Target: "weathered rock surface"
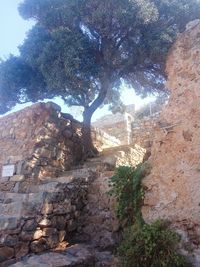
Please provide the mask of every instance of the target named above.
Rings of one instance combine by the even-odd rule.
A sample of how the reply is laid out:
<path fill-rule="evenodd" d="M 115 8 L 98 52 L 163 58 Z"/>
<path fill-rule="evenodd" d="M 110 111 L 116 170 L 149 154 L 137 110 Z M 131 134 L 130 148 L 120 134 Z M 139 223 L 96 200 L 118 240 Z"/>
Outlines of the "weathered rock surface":
<path fill-rule="evenodd" d="M 73 170 L 62 173 L 62 177 L 50 178 L 46 178 L 38 184 L 30 183 L 25 193 L 20 193 L 0 192 L 0 210 L 1 214 L 0 223 L 0 267 L 9 266 L 14 262 L 22 258 L 21 262 L 17 262 L 14 266 L 50 266 L 54 267 L 65 266 L 70 266 L 118 267 L 118 262 L 112 253 L 121 237 L 119 223 L 115 215 L 115 201 L 108 194 L 109 188 L 108 183 L 109 179 L 113 174 L 113 170 L 117 162 L 125 160 L 127 151 L 135 153 L 129 153 L 130 158 L 134 164 L 133 158 L 136 152 L 144 152 L 143 150 L 135 149 L 131 150 L 126 147 L 119 147 L 119 154 L 116 149 L 105 150 L 105 156 L 102 152 L 99 157 L 87 162 Z M 66 249 L 69 244 L 75 242 L 83 243 L 86 245 L 76 245 L 76 249 L 71 247 Z M 108 155 L 113 155 L 113 151 L 116 158 L 117 154 L 117 161 L 110 163 Z M 143 159 L 143 153 L 139 153 L 135 160 Z M 48 252 L 53 249 L 57 251 Z M 75 254 L 71 255 L 73 250 Z M 65 261 L 65 265 L 61 264 Z"/>
<path fill-rule="evenodd" d="M 24 175 L 29 178 L 55 177 L 62 171 L 68 170 L 82 158 L 82 146 L 80 134 L 80 123 L 73 119 L 64 117 L 60 112 L 60 107 L 50 101 L 49 103 L 38 103 L 19 111 L 0 118 L 0 178 L 2 173 L 2 165 L 11 164 L 15 165 L 14 174 L 17 174 L 11 179 L 7 178 L 4 183 L 0 183 L 0 190 L 9 191 L 16 191 L 16 183 L 24 181 Z"/>
<path fill-rule="evenodd" d="M 181 232 L 185 234 L 185 241 L 189 242 L 193 249 L 197 249 L 200 244 L 200 200 L 199 196 L 200 190 L 200 119 L 200 24 L 198 23 L 191 27 L 179 36 L 168 57 L 167 67 L 168 79 L 167 86 L 171 93 L 170 99 L 168 104 L 162 113 L 156 130 L 154 143 L 152 149 L 152 154 L 150 161 L 152 168 L 151 174 L 145 179 L 144 183 L 147 188 L 143 212 L 146 221 L 151 221 L 160 218 L 165 218 L 171 221 L 176 228 Z M 199 256 L 196 255 L 194 266 L 200 266 Z"/>
<path fill-rule="evenodd" d="M 54 252 L 50 252 L 39 255 L 32 255 L 24 258 L 22 261 L 12 265 L 10 266 L 15 267 L 34 267 L 38 266 L 45 267 L 64 267 L 62 266 L 71 267 L 75 266 L 78 267 L 93 267 L 95 263 L 95 260 L 94 253 L 91 252 L 88 247 L 81 245 L 76 245 L 69 248 L 62 252 L 58 253 Z"/>
<path fill-rule="evenodd" d="M 105 171 L 93 181 L 88 189 L 87 199 L 87 203 L 83 210 L 82 215 L 80 218 L 80 226 L 76 234 L 75 240 L 81 242 L 86 242 L 90 243 L 94 247 L 102 249 L 100 250 L 112 249 L 116 247 L 116 245 L 119 241 L 120 236 L 119 227 L 119 223 L 116 217 L 115 212 L 115 201 L 108 195 L 109 189 L 109 178 L 113 176 L 113 171 Z"/>
<path fill-rule="evenodd" d="M 23 257 L 29 253 L 39 253 L 59 246 L 60 244 L 67 245 L 68 236 L 80 226 L 79 217 L 82 213 L 82 209 L 85 205 L 87 190 L 90 179 L 95 179 L 90 174 L 81 178 L 72 176 L 66 176 L 55 179 L 57 181 L 46 181 L 37 188 L 37 192 L 35 192 L 36 186 L 34 185 L 28 189 L 34 192 L 24 193 L 2 193 L 2 203 L 0 203 L 0 209 L 1 213 L 0 222 L 0 267 L 2 263 L 11 259 Z"/>
<path fill-rule="evenodd" d="M 136 144 L 137 145 L 130 146 L 132 145 L 126 145 L 104 149 L 102 155 L 100 153 L 99 160 L 100 162 L 109 164 L 115 168 L 116 167 L 124 165 L 127 166 L 136 166 L 143 161 L 144 158 L 146 153 L 146 149 L 145 149 L 140 146 Z"/>
<path fill-rule="evenodd" d="M 31 255 L 25 258 L 20 262 L 14 264 L 9 266 L 16 267 L 53 267 L 116 267 L 118 263 L 117 259 L 109 252 L 99 252 L 95 250 L 87 245 L 74 245 L 61 252 L 51 252 L 45 253 L 41 255 Z"/>

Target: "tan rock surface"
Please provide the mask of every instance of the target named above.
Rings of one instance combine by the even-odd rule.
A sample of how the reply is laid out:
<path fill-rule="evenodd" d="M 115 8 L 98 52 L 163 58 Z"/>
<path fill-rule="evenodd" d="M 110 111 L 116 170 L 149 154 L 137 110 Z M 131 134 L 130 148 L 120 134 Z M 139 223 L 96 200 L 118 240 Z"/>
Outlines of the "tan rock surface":
<path fill-rule="evenodd" d="M 143 209 L 143 215 L 147 221 L 151 221 L 157 218 L 165 218 L 171 220 L 176 227 L 185 231 L 194 245 L 200 245 L 200 24 L 196 24 L 195 26 L 180 34 L 168 57 L 167 66 L 168 79 L 167 86 L 171 93 L 170 99 L 168 104 L 162 112 L 156 131 L 150 162 L 152 166 L 151 174 L 146 178 L 144 182 L 147 188 L 145 200 L 145 205 Z"/>

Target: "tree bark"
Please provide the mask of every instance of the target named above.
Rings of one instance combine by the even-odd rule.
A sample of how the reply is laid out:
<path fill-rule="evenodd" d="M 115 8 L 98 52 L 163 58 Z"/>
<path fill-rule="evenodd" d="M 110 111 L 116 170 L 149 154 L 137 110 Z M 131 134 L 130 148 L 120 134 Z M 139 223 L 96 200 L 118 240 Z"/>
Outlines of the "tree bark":
<path fill-rule="evenodd" d="M 83 123 L 82 130 L 83 150 L 83 154 L 84 159 L 87 159 L 89 157 L 93 157 L 98 154 L 98 152 L 96 148 L 94 146 L 92 141 L 91 128 L 91 120 L 92 116 L 97 109 L 104 101 L 106 97 L 110 84 L 110 82 L 108 74 L 102 78 L 101 85 L 101 89 L 98 96 L 97 97 L 90 106 L 86 107 L 85 108 L 83 114 Z"/>
<path fill-rule="evenodd" d="M 94 147 L 92 139 L 91 128 L 91 120 L 93 113 L 90 112 L 89 108 L 84 110 L 83 117 L 82 135 L 83 145 L 83 154 L 84 159 L 87 159 L 89 157 L 94 157 L 98 152 L 96 148 Z"/>

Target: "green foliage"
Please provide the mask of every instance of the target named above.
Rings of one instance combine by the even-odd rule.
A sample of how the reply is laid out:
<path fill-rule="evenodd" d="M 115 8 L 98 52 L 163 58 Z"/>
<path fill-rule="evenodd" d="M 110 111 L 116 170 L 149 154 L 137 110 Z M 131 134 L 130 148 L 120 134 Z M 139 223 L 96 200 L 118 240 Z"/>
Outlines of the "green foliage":
<path fill-rule="evenodd" d="M 13 103 L 22 101 L 36 101 L 48 97 L 61 96 L 70 105 L 78 105 L 90 110 L 91 115 L 105 101 L 112 104 L 115 111 L 117 105 L 121 106 L 120 95 L 116 93 L 122 80 L 133 86 L 137 93 L 145 95 L 149 92 L 163 90 L 164 74 L 164 66 L 166 55 L 178 32 L 182 30 L 188 21 L 199 17 L 200 3 L 196 0 L 100 0 L 23 0 L 19 7 L 20 14 L 26 19 L 32 19 L 37 23 L 28 34 L 26 39 L 20 50 L 19 59 L 28 70 L 30 75 L 24 75 L 18 72 L 20 83 L 15 81 L 15 77 L 9 75 L 10 84 L 7 77 L 0 78 L 0 91 L 3 96 L 1 113 L 13 106 Z M 25 88 L 23 79 L 27 80 Z M 12 67 L 12 63 L 9 70 L 13 73 Z M 1 68 L 5 66 L 2 61 Z M 1 84 L 2 79 L 5 86 Z"/>
<path fill-rule="evenodd" d="M 157 221 L 151 224 L 145 224 L 141 227 L 136 224 L 128 228 L 124 231 L 124 235 L 123 240 L 118 250 L 119 254 L 121 257 L 123 267 L 184 267 L 188 266 L 184 257 L 176 252 L 180 239 L 179 235 L 173 231 L 169 229 L 167 223 L 162 221 Z"/>
<path fill-rule="evenodd" d="M 133 223 L 135 220 L 139 223 L 143 222 L 141 214 L 141 208 L 144 192 L 141 183 L 142 179 L 145 174 L 145 169 L 144 165 L 140 165 L 136 168 L 125 166 L 121 166 L 116 169 L 115 174 L 110 181 L 111 191 L 110 189 L 110 194 L 115 197 L 117 202 L 116 213 L 120 220 L 126 220 L 129 225 Z"/>
<path fill-rule="evenodd" d="M 28 33 L 26 40 L 20 49 L 19 59 L 20 63 L 17 69 L 21 69 L 22 65 L 26 67 L 29 75 L 24 75 L 23 71 L 17 72 L 18 77 L 17 82 L 14 75 L 0 76 L 0 113 L 5 112 L 18 102 L 34 101 L 61 96 L 68 105 L 80 106 L 84 107 L 82 133 L 84 145 L 84 151 L 86 155 L 92 142 L 90 127 L 92 116 L 96 109 L 105 103 L 110 104 L 113 111 L 123 111 L 123 104 L 120 98 L 119 88 L 123 80 L 134 88 L 137 94 L 144 95 L 154 92 L 163 91 L 165 78 L 164 69 L 166 55 L 178 32 L 182 30 L 187 22 L 200 16 L 200 5 L 198 0 L 150 0 L 46 0 L 24 0 L 19 7 L 20 14 L 26 19 L 33 19 L 36 23 L 32 30 Z M 6 61 L 0 63 L 0 69 L 4 68 L 5 64 L 10 63 L 10 58 Z M 12 75 L 14 71 L 11 63 L 9 71 Z"/>
<path fill-rule="evenodd" d="M 141 209 L 143 201 L 144 193 L 142 185 L 142 178 L 150 172 L 150 166 L 146 164 L 139 165 L 135 168 L 124 166 L 117 168 L 115 174 L 111 179 L 110 184 L 111 187 L 110 194 L 116 198 L 117 204 L 116 212 L 119 219 L 126 222 L 123 234 L 123 239 L 118 249 L 118 253 L 121 259 L 122 267 L 186 267 L 188 265 L 184 257 L 177 252 L 178 245 L 180 241 L 180 236 L 169 228 L 169 224 L 167 222 L 159 220 L 151 224 L 146 224 L 142 217 Z"/>

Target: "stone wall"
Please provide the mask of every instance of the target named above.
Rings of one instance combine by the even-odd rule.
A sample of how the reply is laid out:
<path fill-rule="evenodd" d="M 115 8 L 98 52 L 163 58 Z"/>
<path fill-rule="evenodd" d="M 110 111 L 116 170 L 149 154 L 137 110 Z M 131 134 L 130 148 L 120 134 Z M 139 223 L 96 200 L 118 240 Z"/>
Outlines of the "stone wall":
<path fill-rule="evenodd" d="M 150 116 L 144 116 L 143 118 L 139 119 L 135 119 L 132 124 L 132 143 L 140 146 L 145 149 L 147 149 L 151 148 L 154 138 L 155 129 L 157 125 L 159 116 L 160 113 L 158 112 L 156 113 L 155 113 Z"/>
<path fill-rule="evenodd" d="M 49 102 L 50 103 L 38 103 L 26 108 L 22 110 L 0 118 L 0 180 L 1 178 L 0 190 L 15 192 L 19 182 L 25 184 L 25 182 L 34 183 L 46 177 L 53 177 L 57 176 L 64 171 L 68 170 L 73 166 L 80 163 L 82 156 L 81 123 L 73 119 L 72 115 L 60 113 L 60 107 L 53 103 Z M 110 135 L 99 129 L 93 128 L 92 133 L 92 137 L 94 144 L 100 152 L 105 148 L 118 146 L 122 143 L 115 137 Z M 12 174 L 7 177 L 2 170 L 8 167 L 14 167 Z"/>
<path fill-rule="evenodd" d="M 152 114 L 142 115 L 138 116 L 139 111 L 135 112 L 131 112 L 133 106 L 127 106 L 127 112 L 123 114 L 119 114 L 107 115 L 101 118 L 94 123 L 96 135 L 97 133 L 99 138 L 100 136 L 101 141 L 97 143 L 97 147 L 99 143 L 103 148 L 119 146 L 120 145 L 137 145 L 141 147 L 150 151 L 151 146 L 153 142 L 155 129 L 157 125 L 161 107 L 164 105 L 158 105 L 158 108 L 155 103 L 151 103 L 152 106 L 155 105 L 154 112 L 152 110 Z M 101 134 L 98 133 L 104 133 L 101 139 Z M 96 137 L 95 140 L 99 140 Z"/>
<path fill-rule="evenodd" d="M 14 169 L 13 174 L 20 175 L 24 175 L 29 178 L 39 178 L 50 176 L 56 176 L 62 171 L 70 169 L 71 165 L 75 165 L 82 158 L 82 148 L 79 130 L 80 130 L 80 125 L 77 121 L 73 120 L 71 116 L 66 114 L 62 116 L 59 106 L 52 103 L 38 103 L 21 111 L 0 118 L 0 178 L 2 175 L 2 170 L 4 165 L 14 165 Z M 3 179 L 7 179 L 5 175 Z"/>
<path fill-rule="evenodd" d="M 109 187 L 109 178 L 114 174 L 111 170 L 111 166 L 105 162 L 99 162 L 99 158 L 94 158 L 92 162 L 88 161 L 78 168 L 63 173 L 61 177 L 47 178 L 38 184 L 30 184 L 28 188 L 28 192 L 20 193 L 4 192 L 0 191 L 0 267 L 6 267 L 24 257 L 20 266 L 35 266 L 35 260 L 41 257 L 33 256 L 34 260 L 26 264 L 26 260 L 33 254 L 49 253 L 49 250 L 58 252 L 63 251 L 66 256 L 68 252 L 73 251 L 73 247 L 67 248 L 76 242 L 84 243 L 83 248 L 78 245 L 76 252 L 73 258 L 68 255 L 65 260 L 69 261 L 69 266 L 75 266 L 75 262 L 80 262 L 76 266 L 90 266 L 85 258 L 87 254 L 86 247 L 92 256 L 91 266 L 95 266 L 116 267 L 115 258 L 110 250 L 114 248 L 120 237 L 119 223 L 115 215 L 115 201 L 108 195 Z M 53 260 L 60 262 L 57 254 L 52 254 L 55 256 Z"/>
<path fill-rule="evenodd" d="M 46 252 L 52 249 L 57 250 L 66 248 L 76 234 L 80 239 L 89 229 L 90 235 L 88 242 L 92 240 L 92 224 L 96 217 L 94 212 L 98 213 L 98 219 L 105 222 L 95 226 L 103 233 L 110 235 L 119 230 L 111 228 L 114 221 L 114 211 L 108 210 L 106 204 L 110 201 L 106 191 L 109 177 L 99 177 L 100 173 L 112 167 L 108 164 L 96 162 L 92 162 L 91 166 L 82 166 L 82 158 L 81 123 L 73 119 L 71 115 L 61 113 L 59 107 L 52 103 L 38 103 L 21 111 L 5 116 L 0 119 L 0 169 L 0 267 L 8 266 L 23 257 L 30 254 Z M 93 135 L 93 140 L 96 146 L 101 150 L 106 147 L 119 145 L 120 141 L 100 131 L 96 131 Z M 109 252 L 102 256 L 97 250 L 97 256 L 93 256 L 93 260 L 103 262 L 108 260 L 112 261 L 114 257 Z M 94 202 L 92 198 L 96 197 L 94 190 L 99 193 L 98 200 Z M 96 243 L 102 244 L 100 232 Z M 87 208 L 92 204 L 93 214 Z M 83 264 L 81 259 L 77 258 L 80 262 L 80 266 L 89 266 Z M 100 189 L 100 181 L 105 183 L 106 190 L 101 184 Z M 87 221 L 87 230 L 85 217 L 90 216 Z M 90 242 L 93 251 L 95 245 Z M 105 220 L 105 212 L 109 218 Z M 72 260 L 73 267 L 76 262 Z M 90 264 L 94 267 L 94 261 Z M 98 204 L 101 199 L 102 205 Z M 97 183 L 94 182 L 97 177 Z"/>
<path fill-rule="evenodd" d="M 55 248 L 66 248 L 70 239 L 71 233 L 81 226 L 79 220 L 82 210 L 85 205 L 86 201 L 87 190 L 88 184 L 85 179 L 70 179 L 65 177 L 52 180 L 39 186 L 32 187 L 32 193 L 25 194 L 9 193 L 0 193 L 0 209 L 1 213 L 0 222 L 0 267 L 8 266 L 16 260 L 28 254 L 35 253 L 40 253 Z M 88 175 L 87 180 L 88 182 L 90 180 Z"/>
<path fill-rule="evenodd" d="M 187 29 L 184 33 L 180 34 L 177 41 L 171 50 L 168 57 L 167 66 L 168 79 L 167 86 L 171 93 L 169 102 L 161 114 L 156 130 L 150 163 L 152 166 L 151 174 L 144 180 L 145 185 L 147 189 L 145 197 L 143 212 L 146 221 L 152 221 L 158 218 L 167 219 L 171 221 L 173 226 L 183 234 L 184 241 L 189 243 L 190 251 L 191 260 L 195 266 L 200 266 L 200 200 L 199 196 L 200 190 L 200 96 L 200 23 L 194 22 Z"/>
<path fill-rule="evenodd" d="M 127 145 L 132 143 L 132 133 L 131 124 L 133 120 L 133 116 L 130 114 L 126 112 L 123 114 L 118 113 L 114 115 L 107 115 L 101 118 L 94 123 L 93 124 L 94 127 L 97 128 L 101 129 L 104 132 L 113 137 L 114 137 L 120 141 L 121 145 Z"/>
<path fill-rule="evenodd" d="M 90 243 L 92 246 L 101 250 L 112 250 L 116 248 L 116 244 L 118 244 L 121 236 L 120 231 L 120 225 L 118 220 L 116 216 L 115 209 L 116 203 L 114 199 L 108 193 L 110 189 L 109 184 L 110 177 L 114 176 L 114 171 L 103 171 L 93 180 L 88 188 L 87 200 L 86 204 L 83 209 L 82 215 L 80 218 L 80 223 L 81 227 L 79 227 L 74 239 L 77 242 L 81 242 Z"/>
<path fill-rule="evenodd" d="M 93 126 L 92 131 L 92 138 L 94 146 L 99 150 L 97 151 L 101 151 L 107 148 L 120 146 L 121 145 L 121 141 L 114 136 L 112 136 L 108 134 L 102 130 L 98 128 L 94 128 Z"/>

